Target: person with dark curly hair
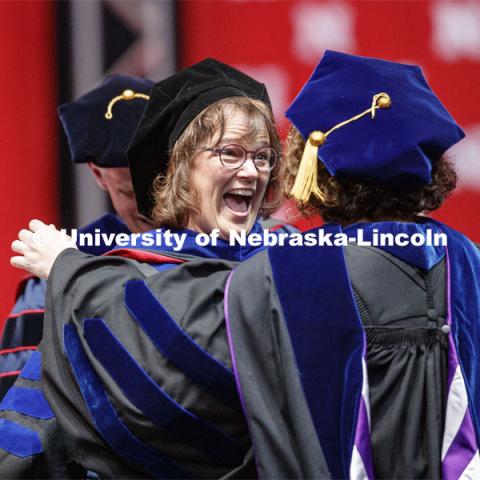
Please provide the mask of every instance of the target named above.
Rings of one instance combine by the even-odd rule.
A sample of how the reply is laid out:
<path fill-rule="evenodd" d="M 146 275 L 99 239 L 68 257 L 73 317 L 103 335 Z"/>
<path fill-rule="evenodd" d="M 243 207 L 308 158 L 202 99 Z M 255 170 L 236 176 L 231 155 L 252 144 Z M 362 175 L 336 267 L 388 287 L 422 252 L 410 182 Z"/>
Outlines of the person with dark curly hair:
<path fill-rule="evenodd" d="M 249 424 L 260 473 L 264 478 L 480 478 L 480 252 L 473 242 L 447 226 L 424 215 L 438 208 L 455 187 L 456 174 L 444 152 L 465 135 L 427 84 L 419 67 L 328 51 L 286 113 L 292 124 L 286 147 L 287 188 L 305 213 L 320 213 L 327 223 L 321 229 L 304 233 L 304 247 L 274 247 L 237 267 L 228 278 L 225 299 L 226 320 L 237 380 Z M 308 238 L 324 238 L 323 246 L 305 246 Z"/>
<path fill-rule="evenodd" d="M 453 164 L 447 155 L 443 155 L 433 164 L 431 173 L 432 182 L 424 185 L 410 184 L 391 185 L 368 182 L 360 182 L 353 178 L 337 178 L 331 175 L 323 163 L 318 164 L 317 183 L 323 195 L 321 199 L 312 195 L 306 203 L 301 201 L 296 204 L 299 209 L 306 217 L 319 213 L 324 221 L 346 225 L 360 221 L 378 221 L 396 219 L 407 221 L 414 221 L 417 216 L 434 211 L 439 208 L 456 187 L 457 177 Z M 293 187 L 305 146 L 305 141 L 298 130 L 292 125 L 287 137 L 285 188 L 286 193 L 290 192 Z"/>

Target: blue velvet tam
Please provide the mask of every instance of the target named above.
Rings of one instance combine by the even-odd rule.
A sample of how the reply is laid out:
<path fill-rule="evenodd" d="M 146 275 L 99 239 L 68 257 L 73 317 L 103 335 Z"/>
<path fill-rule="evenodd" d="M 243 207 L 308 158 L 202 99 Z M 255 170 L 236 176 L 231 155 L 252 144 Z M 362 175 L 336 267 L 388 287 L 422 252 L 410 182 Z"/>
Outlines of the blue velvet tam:
<path fill-rule="evenodd" d="M 192 120 L 207 107 L 224 98 L 240 96 L 260 100 L 270 106 L 270 100 L 265 86 L 239 70 L 211 58 L 206 59 L 182 70 L 158 83 L 153 87 L 147 107 L 128 151 L 129 164 L 139 212 L 149 217 L 153 206 L 152 187 L 157 174 L 166 174 L 171 150 L 179 137 Z"/>
<path fill-rule="evenodd" d="M 115 74 L 107 77 L 101 85 L 72 102 L 61 105 L 58 109 L 60 119 L 67 137 L 72 160 L 76 163 L 92 162 L 101 167 L 127 167 L 128 163 L 126 151 L 146 106 L 148 93 L 154 84 L 152 81 L 131 76 Z M 110 118 L 106 118 L 107 111 L 111 113 Z"/>
<path fill-rule="evenodd" d="M 285 114 L 306 140 L 313 131 L 327 133 L 333 127 L 371 108 L 374 96 L 380 93 L 388 93 L 391 105 L 375 109 L 374 119 L 370 111 L 365 115 L 329 133 L 323 144 L 318 147 L 318 159 L 324 164 L 331 175 L 340 178 L 349 178 L 376 183 L 393 184 L 430 184 L 432 165 L 446 150 L 464 137 L 464 133 L 428 85 L 420 67 L 330 51 L 326 51 L 320 62 Z"/>

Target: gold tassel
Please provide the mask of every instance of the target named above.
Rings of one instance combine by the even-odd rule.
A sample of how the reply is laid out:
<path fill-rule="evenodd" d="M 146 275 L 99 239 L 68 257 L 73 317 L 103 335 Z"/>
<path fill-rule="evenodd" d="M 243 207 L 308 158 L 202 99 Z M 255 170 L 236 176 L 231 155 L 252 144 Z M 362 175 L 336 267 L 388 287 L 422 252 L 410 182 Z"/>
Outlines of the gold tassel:
<path fill-rule="evenodd" d="M 318 165 L 318 148 L 324 143 L 326 138 L 323 132 L 317 131 L 313 131 L 307 140 L 294 185 L 291 191 L 291 195 L 297 200 L 303 203 L 307 203 L 311 194 L 315 195 L 318 199 L 323 200 L 324 196 L 318 187 L 317 181 Z"/>
<path fill-rule="evenodd" d="M 382 92 L 373 96 L 371 107 L 359 114 L 334 126 L 330 130 L 325 133 L 318 131 L 311 132 L 306 142 L 305 147 L 293 188 L 290 193 L 296 200 L 306 204 L 312 194 L 321 201 L 325 201 L 325 195 L 318 187 L 317 179 L 318 167 L 318 148 L 325 143 L 326 139 L 333 131 L 357 120 L 370 113 L 373 120 L 377 109 L 386 109 L 390 108 L 392 103 L 388 93 Z"/>

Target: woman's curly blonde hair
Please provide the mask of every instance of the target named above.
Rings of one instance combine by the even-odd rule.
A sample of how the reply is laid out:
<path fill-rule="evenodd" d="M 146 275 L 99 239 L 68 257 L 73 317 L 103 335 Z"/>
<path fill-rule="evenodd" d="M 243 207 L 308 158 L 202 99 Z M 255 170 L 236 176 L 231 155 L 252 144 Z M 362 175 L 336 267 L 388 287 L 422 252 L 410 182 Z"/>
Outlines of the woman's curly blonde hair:
<path fill-rule="evenodd" d="M 246 97 L 230 97 L 218 101 L 210 105 L 193 119 L 175 143 L 171 151 L 168 169 L 166 175 L 160 175 L 155 179 L 153 193 L 155 202 L 152 212 L 152 218 L 157 225 L 173 228 L 181 228 L 186 226 L 190 215 L 194 212 L 198 213 L 198 195 L 190 179 L 191 169 L 194 157 L 214 139 L 218 138 L 217 144 L 221 141 L 226 124 L 227 116 L 225 109 L 229 108 L 243 112 L 248 120 L 247 133 L 240 141 L 254 141 L 259 128 L 265 127 L 268 133 L 271 147 L 277 151 L 278 155 L 277 163 L 271 173 L 264 198 L 258 214 L 267 219 L 280 205 L 283 195 L 281 187 L 282 170 L 281 153 L 281 146 L 272 111 L 264 102 Z"/>
<path fill-rule="evenodd" d="M 339 179 L 332 176 L 322 162 L 318 163 L 317 183 L 324 199 L 320 200 L 312 194 L 306 203 L 296 202 L 299 209 L 306 217 L 319 213 L 325 222 L 334 222 L 342 224 L 348 224 L 361 220 L 378 221 L 390 219 L 410 219 L 416 215 L 438 209 L 456 186 L 457 177 L 451 161 L 445 156 L 441 156 L 432 166 L 432 182 L 427 185 L 385 185 L 352 179 Z M 283 187 L 287 196 L 293 187 L 305 146 L 305 142 L 299 131 L 293 125 L 289 131 L 286 143 L 284 166 L 285 183 Z"/>

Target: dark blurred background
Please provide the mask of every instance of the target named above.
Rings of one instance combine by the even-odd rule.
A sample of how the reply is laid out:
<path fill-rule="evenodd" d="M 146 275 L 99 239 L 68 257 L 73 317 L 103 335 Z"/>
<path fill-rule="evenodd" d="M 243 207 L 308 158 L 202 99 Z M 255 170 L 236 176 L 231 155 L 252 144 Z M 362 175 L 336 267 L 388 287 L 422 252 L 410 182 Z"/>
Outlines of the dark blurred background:
<path fill-rule="evenodd" d="M 3 226 L 0 236 L 0 263 L 3 272 L 0 287 L 0 317 L 4 317 L 13 303 L 15 287 L 22 274 L 9 266 L 10 244 L 19 231 L 33 216 L 65 227 L 82 226 L 108 209 L 108 201 L 91 178 L 86 168 L 72 165 L 56 113 L 57 106 L 86 92 L 111 73 L 121 72 L 159 80 L 182 67 L 211 56 L 244 70 L 268 85 L 279 125 L 284 135 L 288 127 L 282 114 L 327 48 L 421 65 L 432 87 L 467 133 L 467 138 L 452 150 L 460 177 L 459 188 L 435 216 L 480 242 L 480 1 L 254 1 L 240 0 L 204 1 L 100 0 L 34 1 L 0 1 L 1 116 L 2 194 L 1 210 Z M 288 215 L 290 211 L 286 206 L 279 215 Z M 299 222 L 304 228 L 313 222 Z"/>

